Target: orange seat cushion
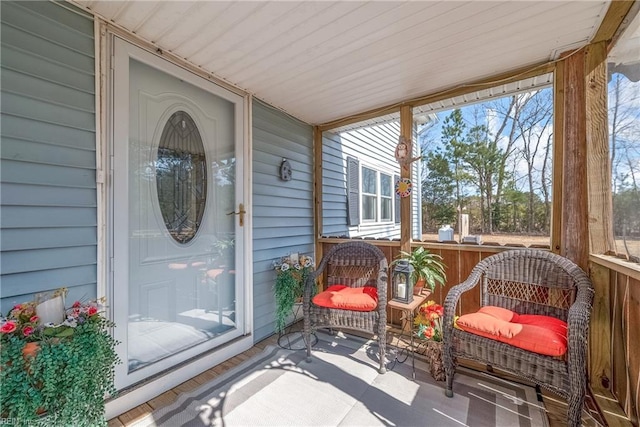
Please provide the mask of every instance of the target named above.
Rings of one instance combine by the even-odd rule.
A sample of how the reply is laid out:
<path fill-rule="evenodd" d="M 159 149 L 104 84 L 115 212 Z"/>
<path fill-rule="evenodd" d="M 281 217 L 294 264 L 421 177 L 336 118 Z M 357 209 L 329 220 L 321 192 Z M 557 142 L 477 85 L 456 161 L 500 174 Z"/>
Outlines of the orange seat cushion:
<path fill-rule="evenodd" d="M 314 304 L 322 307 L 356 311 L 372 311 L 378 306 L 378 297 L 376 288 L 368 286 L 365 287 L 351 288 L 344 285 L 332 285 L 322 292 L 316 295 L 312 300 Z"/>
<path fill-rule="evenodd" d="M 459 328 L 465 331 L 506 343 L 525 350 L 549 356 L 563 356 L 567 350 L 567 323 L 554 317 L 539 315 L 521 315 L 499 307 L 486 306 L 481 308 L 478 312 L 464 315 L 459 317 L 456 323 Z"/>

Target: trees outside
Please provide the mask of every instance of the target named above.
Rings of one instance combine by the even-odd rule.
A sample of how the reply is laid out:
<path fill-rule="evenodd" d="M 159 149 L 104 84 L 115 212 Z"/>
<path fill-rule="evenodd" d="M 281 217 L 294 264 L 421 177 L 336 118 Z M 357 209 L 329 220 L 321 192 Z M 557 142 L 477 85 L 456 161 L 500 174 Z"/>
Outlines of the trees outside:
<path fill-rule="evenodd" d="M 425 212 L 425 232 L 435 232 L 443 224 L 456 224 L 458 208 L 470 215 L 470 231 L 477 234 L 510 233 L 549 234 L 551 205 L 551 166 L 553 104 L 551 87 L 444 112 L 437 114 L 442 123 L 431 128 L 422 140 L 424 169 L 423 192 L 423 204 Z"/>
<path fill-rule="evenodd" d="M 636 244 L 631 245 L 630 241 L 640 239 L 640 175 L 640 82 L 632 82 L 623 75 L 615 73 L 611 77 L 609 83 L 609 119 L 610 155 L 612 174 L 613 222 L 614 233 L 617 243 L 616 251 L 624 253 L 635 259 L 640 258 L 640 246 Z"/>

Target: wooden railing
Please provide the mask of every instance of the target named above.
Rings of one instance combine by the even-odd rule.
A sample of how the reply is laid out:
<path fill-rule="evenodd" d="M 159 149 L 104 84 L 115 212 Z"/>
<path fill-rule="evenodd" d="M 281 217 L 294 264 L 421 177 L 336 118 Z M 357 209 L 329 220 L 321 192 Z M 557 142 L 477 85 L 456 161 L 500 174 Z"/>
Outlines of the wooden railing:
<path fill-rule="evenodd" d="M 595 296 L 590 327 L 589 358 L 589 374 L 591 386 L 598 398 L 598 402 L 605 412 L 628 418 L 634 425 L 638 425 L 639 412 L 640 368 L 640 266 L 610 257 L 591 255 L 588 273 L 594 282 Z M 481 260 L 495 253 L 522 246 L 513 246 L 423 242 L 412 242 L 412 248 L 422 246 L 442 256 L 446 266 L 447 280 L 445 285 L 437 288 L 430 299 L 442 303 L 449 289 L 467 278 L 474 266 Z M 366 239 L 370 243 L 379 247 L 385 254 L 389 262 L 396 258 L 400 249 L 400 241 Z M 464 294 L 460 304 L 461 313 L 475 312 L 480 306 L 479 293 L 469 292 Z M 320 258 L 323 252 L 332 246 L 349 239 L 335 238 L 320 238 L 316 256 Z M 390 309 L 388 314 L 389 324 L 401 325 L 400 313 Z M 550 249 L 546 247 L 534 246 L 538 249 Z"/>
<path fill-rule="evenodd" d="M 637 427 L 640 416 L 640 265 L 608 256 L 590 255 L 590 275 L 594 284 L 595 291 L 594 306 L 590 325 L 589 362 L 590 382 L 595 394 L 603 397 L 598 400 L 604 410 L 614 412 L 618 406 L 622 408 L 626 417 Z"/>

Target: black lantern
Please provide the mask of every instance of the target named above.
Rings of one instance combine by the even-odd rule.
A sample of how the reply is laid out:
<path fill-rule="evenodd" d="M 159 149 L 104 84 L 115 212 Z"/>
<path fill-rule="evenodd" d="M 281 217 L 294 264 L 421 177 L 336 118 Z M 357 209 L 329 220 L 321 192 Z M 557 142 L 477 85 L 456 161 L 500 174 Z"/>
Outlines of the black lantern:
<path fill-rule="evenodd" d="M 413 287 L 411 283 L 411 277 L 414 270 L 412 265 L 409 264 L 408 261 L 402 260 L 398 260 L 395 264 L 392 279 L 392 300 L 407 304 L 413 300 Z"/>

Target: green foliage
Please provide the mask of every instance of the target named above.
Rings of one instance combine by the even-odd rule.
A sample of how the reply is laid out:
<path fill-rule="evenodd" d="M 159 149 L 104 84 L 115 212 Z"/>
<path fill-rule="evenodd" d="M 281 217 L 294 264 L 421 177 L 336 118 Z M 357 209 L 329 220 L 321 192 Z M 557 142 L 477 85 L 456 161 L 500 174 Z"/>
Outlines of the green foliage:
<path fill-rule="evenodd" d="M 469 214 L 470 232 L 484 234 L 507 232 L 525 232 L 529 234 L 548 233 L 551 211 L 550 201 L 552 160 L 551 149 L 552 99 L 550 90 L 543 89 L 501 98 L 492 101 L 456 109 L 443 114 L 442 125 L 433 129 L 440 134 L 429 139 L 431 150 L 424 150 L 423 200 L 425 232 L 435 232 L 442 224 L 456 224 L 458 211 Z M 509 190 L 526 195 L 524 200 L 509 200 Z"/>
<path fill-rule="evenodd" d="M 305 283 L 308 276 L 313 270 L 313 262 L 311 257 L 303 255 L 298 262 L 292 263 L 287 256 L 274 265 L 277 272 L 276 281 L 274 287 L 276 306 L 275 316 L 276 318 L 276 332 L 281 333 L 284 331 L 288 317 L 293 313 L 294 304 L 303 297 Z M 313 289 L 314 294 L 317 289 Z"/>
<path fill-rule="evenodd" d="M 398 261 L 403 260 L 407 261 L 413 268 L 412 279 L 414 285 L 418 280 L 423 279 L 432 291 L 435 289 L 436 284 L 444 285 L 446 281 L 445 265 L 443 264 L 441 256 L 433 253 L 421 246 L 410 252 L 401 251 L 397 259 L 392 262 L 394 266 Z"/>
<path fill-rule="evenodd" d="M 286 321 L 292 310 L 297 298 L 302 295 L 300 282 L 293 277 L 291 269 L 287 271 L 278 273 L 275 286 L 276 312 L 276 332 L 281 333 L 286 328 Z"/>
<path fill-rule="evenodd" d="M 436 229 L 442 224 L 450 224 L 455 222 L 456 214 L 456 210 L 454 204 L 454 196 L 455 184 L 453 175 L 448 162 L 441 152 L 435 151 L 425 156 L 425 169 L 428 171 L 423 182 L 424 219 L 428 229 Z"/>
<path fill-rule="evenodd" d="M 65 426 L 84 426 L 107 425 L 104 416 L 104 402 L 105 396 L 114 394 L 114 365 L 120 362 L 115 352 L 116 342 L 109 333 L 109 329 L 115 325 L 100 316 L 92 316 L 90 320 L 78 325 L 69 333 L 67 328 L 62 329 L 57 337 L 46 337 L 38 343 L 39 349 L 34 356 L 22 355 L 27 341 L 16 335 L 3 335 L 0 362 L 0 411 L 2 418 L 9 419 L 16 426 L 46 425 Z M 39 415 L 46 410 L 46 415 Z"/>

